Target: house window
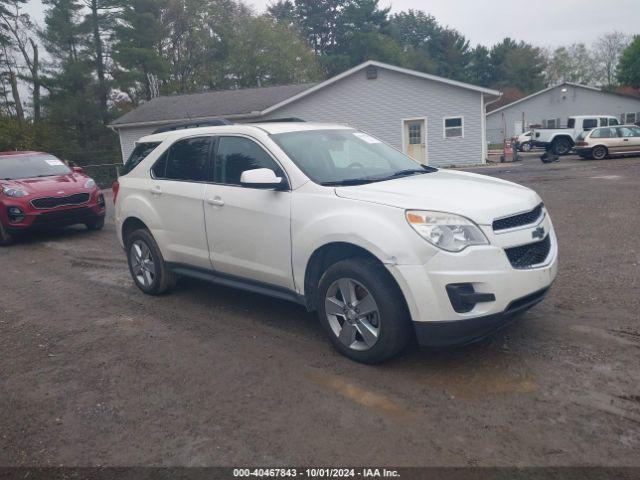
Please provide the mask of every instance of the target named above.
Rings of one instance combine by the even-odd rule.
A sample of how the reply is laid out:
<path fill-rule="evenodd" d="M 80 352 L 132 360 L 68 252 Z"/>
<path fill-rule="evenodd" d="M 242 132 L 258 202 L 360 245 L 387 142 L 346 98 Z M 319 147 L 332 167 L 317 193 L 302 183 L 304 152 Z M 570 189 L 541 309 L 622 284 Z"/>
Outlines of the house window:
<path fill-rule="evenodd" d="M 639 121 L 640 121 L 640 113 L 626 113 L 621 115 L 621 120 L 623 124 L 633 124 Z"/>
<path fill-rule="evenodd" d="M 547 128 L 551 129 L 556 128 L 560 128 L 560 123 L 559 119 L 547 119 L 542 121 L 543 127 L 543 128 Z"/>
<path fill-rule="evenodd" d="M 421 122 L 410 122 L 409 125 L 409 145 L 417 145 L 422 144 L 422 126 Z"/>
<path fill-rule="evenodd" d="M 444 137 L 449 138 L 464 137 L 464 122 L 463 117 L 446 117 L 444 120 Z"/>

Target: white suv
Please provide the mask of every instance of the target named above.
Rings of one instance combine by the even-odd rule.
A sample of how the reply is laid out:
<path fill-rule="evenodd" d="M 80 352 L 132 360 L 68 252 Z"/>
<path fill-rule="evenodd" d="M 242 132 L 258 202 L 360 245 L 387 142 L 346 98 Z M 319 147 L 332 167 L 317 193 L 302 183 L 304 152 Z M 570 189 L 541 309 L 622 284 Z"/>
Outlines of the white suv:
<path fill-rule="evenodd" d="M 349 358 L 366 363 L 380 362 L 400 352 L 414 334 L 421 345 L 440 346 L 468 343 L 484 337 L 505 325 L 512 318 L 543 299 L 557 274 L 557 242 L 551 220 L 539 196 L 530 189 L 509 182 L 475 174 L 440 170 L 422 165 L 366 133 L 338 125 L 303 123 L 265 123 L 186 129 L 161 133 L 140 139 L 115 188 L 117 233 L 127 254 L 132 277 L 143 293 L 158 295 L 172 287 L 177 277 L 189 276 L 301 303 L 309 310 L 316 310 L 334 346 Z"/>

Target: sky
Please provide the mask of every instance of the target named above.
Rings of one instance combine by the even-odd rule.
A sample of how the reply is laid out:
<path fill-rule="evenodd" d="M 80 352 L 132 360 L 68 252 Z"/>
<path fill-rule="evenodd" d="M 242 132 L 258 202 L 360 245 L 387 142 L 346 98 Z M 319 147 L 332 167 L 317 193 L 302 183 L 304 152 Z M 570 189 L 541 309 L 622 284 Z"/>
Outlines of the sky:
<path fill-rule="evenodd" d="M 532 2 L 511 0 L 380 0 L 380 6 L 392 6 L 392 13 L 410 9 L 420 9 L 435 16 L 439 23 L 456 28 L 475 44 L 480 43 L 489 47 L 507 36 L 543 47 L 554 47 L 582 42 L 589 45 L 598 37 L 605 33 L 616 30 L 629 34 L 640 34 L 640 0 L 536 0 Z M 34 19 L 41 23 L 43 16 L 43 8 L 40 0 L 31 0 L 27 9 Z M 271 0 L 244 0 L 247 4 L 251 5 L 258 11 L 263 11 Z"/>

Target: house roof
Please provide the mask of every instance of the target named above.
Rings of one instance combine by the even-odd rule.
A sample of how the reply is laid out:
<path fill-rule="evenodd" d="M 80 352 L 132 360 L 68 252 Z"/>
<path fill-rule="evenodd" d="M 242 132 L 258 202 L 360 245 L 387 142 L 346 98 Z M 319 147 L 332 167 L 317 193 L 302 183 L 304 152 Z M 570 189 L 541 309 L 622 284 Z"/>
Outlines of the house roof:
<path fill-rule="evenodd" d="M 131 126 L 158 124 L 180 122 L 186 119 L 202 119 L 253 115 L 259 116 L 261 112 L 267 108 L 314 86 L 316 84 L 298 84 L 293 85 L 214 91 L 196 94 L 167 96 L 154 98 L 114 121 L 111 125 L 115 128 Z"/>
<path fill-rule="evenodd" d="M 562 82 L 552 86 L 520 99 L 498 108 L 487 113 L 488 116 L 504 110 L 511 107 L 515 105 L 526 101 L 530 99 L 548 92 L 555 89 L 566 85 L 578 88 L 599 92 L 616 95 L 625 96 L 631 98 L 638 98 L 631 95 L 605 90 L 595 87 L 589 86 L 571 82 Z"/>
<path fill-rule="evenodd" d="M 408 69 L 380 62 L 370 60 L 325 81 L 315 84 L 305 84 L 233 90 L 216 91 L 189 95 L 179 95 L 155 98 L 121 117 L 110 125 L 115 128 L 149 125 L 156 125 L 183 121 L 187 119 L 196 120 L 210 119 L 222 117 L 234 118 L 260 117 L 311 94 L 363 69 L 373 66 L 420 78 L 490 95 L 499 96 L 499 91 Z"/>

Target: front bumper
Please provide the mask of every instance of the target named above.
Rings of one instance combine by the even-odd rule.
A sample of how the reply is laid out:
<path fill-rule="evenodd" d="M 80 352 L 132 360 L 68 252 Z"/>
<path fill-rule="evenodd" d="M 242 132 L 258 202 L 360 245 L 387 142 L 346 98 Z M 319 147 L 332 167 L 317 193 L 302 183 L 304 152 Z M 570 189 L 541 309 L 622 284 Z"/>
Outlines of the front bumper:
<path fill-rule="evenodd" d="M 419 345 L 431 347 L 461 346 L 473 343 L 489 336 L 506 327 L 517 319 L 518 314 L 522 313 L 531 308 L 544 299 L 548 293 L 549 287 L 512 302 L 504 312 L 471 319 L 445 322 L 414 322 L 414 327 Z"/>
<path fill-rule="evenodd" d="M 104 201 L 100 201 L 98 195 L 92 197 L 88 203 L 82 205 L 61 207 L 42 210 L 33 209 L 30 205 L 20 204 L 13 205 L 7 204 L 5 209 L 0 213 L 0 219 L 8 232 L 12 234 L 18 234 L 29 231 L 51 228 L 69 226 L 77 224 L 97 222 L 105 217 L 106 211 Z M 18 222 L 11 222 L 8 215 L 8 209 L 12 206 L 17 206 L 24 212 L 24 219 Z"/>
<path fill-rule="evenodd" d="M 482 337 L 507 324 L 513 316 L 541 301 L 557 276 L 558 266 L 558 252 L 557 239 L 550 219 L 547 214 L 544 219 L 536 225 L 503 234 L 494 234 L 490 227 L 481 227 L 490 240 L 491 245 L 469 248 L 459 253 L 439 252 L 423 265 L 391 265 L 387 267 L 396 280 L 403 293 L 413 321 L 419 342 L 424 345 L 446 345 L 466 343 Z M 546 231 L 551 243 L 550 251 L 543 263 L 527 269 L 518 269 L 513 267 L 506 254 L 505 248 L 532 243 L 532 233 L 541 227 Z M 458 284 L 471 285 L 475 293 L 484 294 L 485 300 L 473 306 L 467 311 L 455 308 L 446 287 Z"/>

